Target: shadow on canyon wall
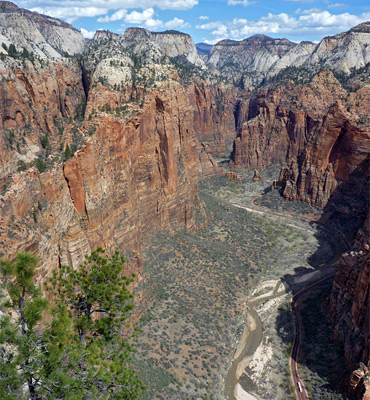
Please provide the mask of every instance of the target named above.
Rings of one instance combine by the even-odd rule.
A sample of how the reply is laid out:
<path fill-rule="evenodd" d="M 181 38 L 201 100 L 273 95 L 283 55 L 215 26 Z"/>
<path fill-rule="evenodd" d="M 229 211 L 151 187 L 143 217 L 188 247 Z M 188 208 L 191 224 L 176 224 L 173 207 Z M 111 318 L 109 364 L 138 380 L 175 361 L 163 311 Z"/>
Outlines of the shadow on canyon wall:
<path fill-rule="evenodd" d="M 342 344 L 333 339 L 333 328 L 328 311 L 328 303 L 334 278 L 333 277 L 310 291 L 300 306 L 300 312 L 301 318 L 304 322 L 304 340 L 297 361 L 305 372 L 304 380 L 310 395 L 314 399 L 328 398 L 329 399 L 352 398 L 345 394 L 347 381 L 351 372 L 346 365 Z M 346 181 L 340 183 L 330 197 L 322 212 L 316 237 L 319 243 L 317 250 L 309 257 L 308 262 L 313 268 L 318 269 L 328 263 L 330 258 L 339 258 L 341 253 L 350 249 L 353 244 L 357 232 L 364 224 L 369 212 L 369 189 L 370 163 L 369 157 L 352 172 Z M 289 336 L 284 333 L 290 311 L 282 307 L 278 311 L 276 322 L 277 332 L 281 332 L 281 339 L 288 344 Z M 287 275 L 282 278 L 287 284 L 292 283 L 294 278 L 307 271 L 304 267 L 295 269 L 295 276 Z M 303 288 L 295 286 L 289 288 L 294 293 Z"/>

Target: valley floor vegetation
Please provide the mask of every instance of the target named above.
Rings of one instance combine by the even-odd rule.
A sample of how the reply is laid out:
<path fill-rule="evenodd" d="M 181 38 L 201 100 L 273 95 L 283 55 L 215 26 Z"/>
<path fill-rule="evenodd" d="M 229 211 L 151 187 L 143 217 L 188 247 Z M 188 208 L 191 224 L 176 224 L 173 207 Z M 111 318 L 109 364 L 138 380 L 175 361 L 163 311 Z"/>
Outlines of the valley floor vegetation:
<path fill-rule="evenodd" d="M 199 188 L 200 199 L 205 205 L 208 221 L 200 220 L 203 227 L 193 234 L 182 230 L 172 233 L 164 232 L 155 236 L 145 251 L 143 282 L 138 290 L 141 300 L 136 310 L 140 317 L 136 361 L 138 371 L 148 389 L 143 399 L 224 399 L 224 381 L 236 347 L 244 328 L 244 311 L 245 302 L 259 282 L 284 277 L 287 282 L 299 273 L 314 271 L 317 265 L 311 255 L 316 254 L 321 263 L 331 259 L 333 255 L 331 238 L 322 236 L 315 225 L 297 218 L 269 217 L 250 212 L 240 207 L 250 207 L 253 199 L 263 194 L 276 175 L 276 171 L 268 169 L 262 172 L 263 182 L 252 182 L 253 171 L 246 171 L 241 180 L 233 181 L 220 176 L 201 182 Z M 265 324 L 263 345 L 273 349 L 269 360 L 261 368 L 247 371 L 241 382 L 246 390 L 251 389 L 264 399 L 289 399 L 292 395 L 290 381 L 289 358 L 293 329 L 291 318 L 280 319 L 279 307 L 272 307 Z M 300 203 L 290 203 L 294 213 L 310 214 L 316 210 L 307 209 Z M 279 306 L 287 308 L 290 302 L 286 298 Z"/>

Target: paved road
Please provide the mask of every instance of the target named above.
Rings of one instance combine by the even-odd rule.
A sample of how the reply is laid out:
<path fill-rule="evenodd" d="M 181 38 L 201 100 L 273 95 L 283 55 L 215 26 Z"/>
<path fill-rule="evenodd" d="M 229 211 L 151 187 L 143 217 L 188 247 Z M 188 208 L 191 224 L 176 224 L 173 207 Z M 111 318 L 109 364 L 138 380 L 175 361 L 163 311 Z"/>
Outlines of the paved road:
<path fill-rule="evenodd" d="M 291 306 L 293 314 L 295 328 L 295 332 L 290 363 L 291 369 L 292 378 L 294 383 L 295 388 L 297 397 L 300 400 L 308 400 L 309 398 L 303 382 L 300 378 L 298 374 L 298 365 L 297 361 L 299 352 L 300 343 L 301 341 L 302 325 L 298 310 L 297 309 L 295 304 L 298 298 L 307 291 L 326 280 L 333 278 L 334 274 L 330 274 L 324 278 L 312 284 L 296 293 L 293 297 L 291 302 Z"/>
<path fill-rule="evenodd" d="M 309 398 L 303 382 L 298 375 L 298 365 L 296 361 L 298 358 L 299 350 L 301 339 L 302 326 L 298 311 L 295 306 L 296 301 L 300 295 L 324 281 L 333 277 L 335 273 L 332 273 L 306 287 L 295 294 L 292 299 L 292 309 L 295 327 L 295 333 L 290 361 L 292 377 L 296 391 L 297 397 L 300 400 L 308 400 Z M 312 220 L 306 217 L 293 215 L 287 212 L 278 212 L 257 204 L 256 201 L 260 196 L 259 196 L 251 200 L 252 205 L 256 208 L 247 207 L 236 203 L 231 203 L 236 207 L 244 209 L 248 211 L 263 215 L 273 215 L 283 217 L 291 217 L 291 218 L 307 222 L 313 222 L 317 224 L 322 225 L 319 221 Z M 340 257 L 343 250 L 338 242 L 336 248 L 334 258 L 326 265 L 329 267 L 334 265 Z M 337 230 L 337 231 L 345 240 L 346 244 L 351 247 L 341 231 Z M 290 224 L 290 225 L 302 230 L 302 227 Z M 234 399 L 233 394 L 227 397 L 229 399 Z"/>

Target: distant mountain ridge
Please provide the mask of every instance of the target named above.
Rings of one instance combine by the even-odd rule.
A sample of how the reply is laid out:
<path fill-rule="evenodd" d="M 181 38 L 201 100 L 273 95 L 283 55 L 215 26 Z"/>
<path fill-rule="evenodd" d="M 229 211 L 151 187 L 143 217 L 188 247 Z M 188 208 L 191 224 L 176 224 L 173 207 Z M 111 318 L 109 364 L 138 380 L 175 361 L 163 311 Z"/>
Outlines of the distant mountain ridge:
<path fill-rule="evenodd" d="M 286 39 L 275 39 L 264 35 L 258 34 L 240 41 L 226 39 L 219 42 L 213 47 L 206 62 L 210 70 L 225 77 L 241 87 L 256 87 L 267 78 L 271 78 L 288 67 L 304 68 L 313 75 L 323 68 L 329 69 L 335 72 L 349 75 L 353 70 L 361 68 L 370 62 L 370 22 L 365 22 L 348 31 L 330 37 L 326 37 L 318 44 L 306 41 L 297 44 Z"/>
<path fill-rule="evenodd" d="M 196 44 L 196 48 L 199 54 L 203 55 L 207 55 L 208 56 L 210 52 L 213 47 L 213 45 L 206 43 L 201 42 L 203 43 L 198 43 Z"/>
<path fill-rule="evenodd" d="M 8 46 L 13 43 L 18 51 L 24 49 L 42 59 L 53 58 L 60 58 L 67 54 L 72 55 L 82 53 L 85 47 L 85 40 L 82 34 L 71 25 L 58 19 L 43 15 L 23 9 L 8 1 L 0 2 L 0 42 Z M 0 52 L 4 54 L 8 52 L 2 47 L 0 47 Z"/>
<path fill-rule="evenodd" d="M 190 35 L 178 31 L 150 32 L 142 28 L 128 28 L 124 35 L 111 33 L 110 37 L 128 47 L 131 40 L 135 44 L 137 53 L 149 47 L 138 43 L 139 37 L 149 40 L 156 49 L 167 57 L 176 58 L 178 62 L 186 67 L 192 66 L 210 71 L 209 80 L 212 76 L 228 85 L 253 89 L 287 71 L 286 76 L 292 77 L 292 67 L 299 76 L 311 76 L 325 68 L 341 74 L 348 75 L 370 63 L 370 22 L 365 22 L 346 32 L 325 38 L 318 44 L 305 41 L 298 44 L 286 39 L 275 39 L 260 33 L 239 41 L 228 39 L 223 40 L 214 45 L 199 43 L 195 45 Z M 0 6 L 0 44 L 4 43 L 5 47 L 14 44 L 18 51 L 25 49 L 42 59 L 55 58 L 83 53 L 88 47 L 88 42 L 79 31 L 69 24 L 60 20 L 23 9 L 8 1 L 1 1 Z M 0 53 L 6 54 L 7 50 L 0 46 Z M 98 31 L 95 39 L 104 36 Z"/>

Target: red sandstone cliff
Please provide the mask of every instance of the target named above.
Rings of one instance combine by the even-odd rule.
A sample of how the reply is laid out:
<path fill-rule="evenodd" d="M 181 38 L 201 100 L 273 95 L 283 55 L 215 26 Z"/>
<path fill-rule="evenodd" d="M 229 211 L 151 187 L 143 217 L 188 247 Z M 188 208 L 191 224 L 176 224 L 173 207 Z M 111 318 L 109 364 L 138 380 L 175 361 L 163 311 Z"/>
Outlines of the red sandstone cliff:
<path fill-rule="evenodd" d="M 330 72 L 322 72 L 313 79 L 308 85 L 297 85 L 292 82 L 263 91 L 250 101 L 246 118 L 247 122 L 242 125 L 234 142 L 232 158 L 233 162 L 236 166 L 255 167 L 265 167 L 274 162 L 285 163 L 302 152 L 308 142 L 314 134 L 327 112 L 328 107 L 338 100 L 346 98 L 347 93 Z"/>
<path fill-rule="evenodd" d="M 329 313 L 334 326 L 335 337 L 343 343 L 345 356 L 349 369 L 354 371 L 349 380 L 348 388 L 350 393 L 355 393 L 358 398 L 370 399 L 370 381 L 369 377 L 370 359 L 370 244 L 369 233 L 365 227 L 359 231 L 354 245 L 352 250 L 344 254 L 338 264 L 329 304 Z"/>
<path fill-rule="evenodd" d="M 13 160 L 20 156 L 15 151 L 6 146 L 3 134 L 2 161 L 3 171 L 13 171 L 2 176 L 7 179 L 8 186 L 1 197 L 0 232 L 1 253 L 11 257 L 19 250 L 32 249 L 39 253 L 45 269 L 42 275 L 59 263 L 76 264 L 81 261 L 83 255 L 100 244 L 108 249 L 117 248 L 132 254 L 132 260 L 139 257 L 142 240 L 160 229 L 184 225 L 191 229 L 195 224 L 195 214 L 203 211 L 197 200 L 198 168 L 197 141 L 193 126 L 193 111 L 183 86 L 173 80 L 163 89 L 153 90 L 147 94 L 141 110 L 135 114 L 117 117 L 113 112 L 97 112 L 93 119 L 88 117 L 78 128 L 77 134 L 72 134 L 76 127 L 66 123 L 64 133 L 54 132 L 53 118 L 62 115 L 60 94 L 58 90 L 54 100 L 52 87 L 48 104 L 51 111 L 43 119 L 37 112 L 37 107 L 33 104 L 18 100 L 25 87 L 18 82 L 18 90 L 9 90 L 7 85 L 3 91 L 14 106 L 3 118 L 4 123 L 12 122 L 13 130 L 20 133 L 25 123 L 22 117 L 10 119 L 9 115 L 26 115 L 26 121 L 34 123 L 30 137 L 26 136 L 26 141 L 33 141 L 39 148 L 36 153 L 41 152 L 39 143 L 42 132 L 49 132 L 52 150 L 57 150 L 65 142 L 72 144 L 74 135 L 81 139 L 80 149 L 66 163 L 56 162 L 46 171 L 41 173 L 36 168 L 28 168 L 23 172 L 16 173 Z M 108 103 L 113 107 L 118 100 L 116 94 L 98 83 L 90 93 L 86 111 L 86 115 Z M 27 85 L 28 91 L 42 94 L 43 88 L 38 79 L 29 75 Z M 41 105 L 44 97 L 40 95 L 37 100 Z M 79 102 L 79 94 L 72 98 Z M 210 157 L 204 163 L 212 162 Z"/>
<path fill-rule="evenodd" d="M 347 180 L 350 175 L 365 162 L 369 155 L 370 141 L 370 129 L 368 125 L 360 125 L 341 103 L 337 102 L 330 108 L 328 113 L 323 119 L 312 136 L 310 142 L 297 158 L 293 158 L 289 166 L 282 170 L 279 179 L 284 197 L 290 200 L 301 200 L 315 206 L 325 207 L 330 196 L 340 183 Z M 370 97 L 366 95 L 366 104 L 370 104 Z"/>

